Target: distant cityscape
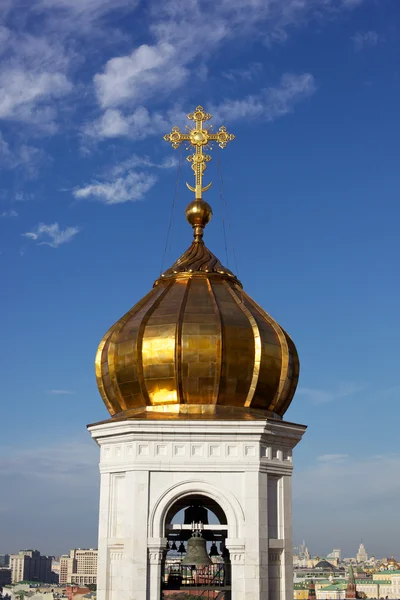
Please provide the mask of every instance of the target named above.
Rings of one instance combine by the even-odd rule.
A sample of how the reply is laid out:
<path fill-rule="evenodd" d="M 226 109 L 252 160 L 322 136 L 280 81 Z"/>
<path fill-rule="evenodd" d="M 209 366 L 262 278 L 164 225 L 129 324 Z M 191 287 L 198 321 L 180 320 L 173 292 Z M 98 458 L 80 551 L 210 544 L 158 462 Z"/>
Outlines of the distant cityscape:
<path fill-rule="evenodd" d="M 307 600 L 314 597 L 318 600 L 327 600 L 351 598 L 400 599 L 400 565 L 394 557 L 381 557 L 369 556 L 363 543 L 360 543 L 358 550 L 354 557 L 343 557 L 341 549 L 335 548 L 325 556 L 312 556 L 304 541 L 299 547 L 294 548 L 293 558 L 294 576 L 294 599 L 299 600 Z"/>
<path fill-rule="evenodd" d="M 400 599 L 400 565 L 394 557 L 381 557 L 369 556 L 363 542 L 359 545 L 358 550 L 354 557 L 343 557 L 341 549 L 335 548 L 325 556 L 312 556 L 305 542 L 293 549 L 294 587 L 294 600 L 338 600 L 350 598 L 363 598 L 395 600 Z M 78 548 L 58 557 L 41 555 L 38 550 L 22 550 L 16 554 L 0 554 L 0 600 L 22 600 L 26 598 L 33 600 L 96 600 L 97 569 L 98 549 L 82 549 Z M 168 560 L 173 562 L 175 560 L 173 551 Z M 222 560 L 217 556 L 212 556 L 213 560 Z"/>
<path fill-rule="evenodd" d="M 94 599 L 96 595 L 97 571 L 97 563 L 98 553 L 97 549 L 79 549 L 72 549 L 69 554 L 58 557 L 44 556 L 37 550 L 22 550 L 16 554 L 0 554 L 0 600 L 20 600 L 25 597 L 35 600 L 53 600 L 65 598 L 69 600 Z"/>

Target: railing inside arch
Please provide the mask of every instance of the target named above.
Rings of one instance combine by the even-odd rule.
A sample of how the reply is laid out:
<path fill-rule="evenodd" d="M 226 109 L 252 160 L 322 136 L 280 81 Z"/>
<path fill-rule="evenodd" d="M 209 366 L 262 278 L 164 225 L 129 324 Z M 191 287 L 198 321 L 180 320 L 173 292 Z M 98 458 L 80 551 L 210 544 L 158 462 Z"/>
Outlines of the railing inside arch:
<path fill-rule="evenodd" d="M 166 567 L 163 585 L 162 600 L 231 600 L 231 589 L 230 564 L 223 564 L 214 564 L 209 566 L 199 567 L 177 564 L 172 564 Z"/>

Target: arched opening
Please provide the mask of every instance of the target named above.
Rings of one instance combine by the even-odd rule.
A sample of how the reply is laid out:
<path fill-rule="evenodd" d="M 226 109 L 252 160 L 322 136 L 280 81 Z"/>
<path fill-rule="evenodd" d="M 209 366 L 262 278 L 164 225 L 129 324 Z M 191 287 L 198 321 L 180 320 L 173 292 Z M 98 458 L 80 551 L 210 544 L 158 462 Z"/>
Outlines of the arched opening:
<path fill-rule="evenodd" d="M 197 600 L 201 598 L 205 600 L 231 600 L 231 569 L 229 551 L 226 547 L 226 539 L 228 535 L 228 524 L 227 517 L 223 509 L 214 499 L 199 493 L 189 493 L 178 498 L 168 509 L 165 516 L 164 529 L 164 535 L 167 540 L 164 556 L 162 572 L 162 600 Z"/>

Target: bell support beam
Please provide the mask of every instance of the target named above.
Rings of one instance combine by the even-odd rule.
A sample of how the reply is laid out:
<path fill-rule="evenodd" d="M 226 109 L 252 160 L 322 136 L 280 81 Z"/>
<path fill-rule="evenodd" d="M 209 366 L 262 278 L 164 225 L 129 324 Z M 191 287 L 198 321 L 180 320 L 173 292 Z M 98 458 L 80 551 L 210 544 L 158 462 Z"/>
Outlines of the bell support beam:
<path fill-rule="evenodd" d="M 183 524 L 178 524 L 171 524 L 166 526 L 166 531 L 170 531 L 191 530 L 192 529 L 191 525 Z M 213 524 L 211 525 L 203 525 L 203 529 L 205 530 L 214 531 L 226 531 L 228 528 L 228 526 L 224 524 Z"/>

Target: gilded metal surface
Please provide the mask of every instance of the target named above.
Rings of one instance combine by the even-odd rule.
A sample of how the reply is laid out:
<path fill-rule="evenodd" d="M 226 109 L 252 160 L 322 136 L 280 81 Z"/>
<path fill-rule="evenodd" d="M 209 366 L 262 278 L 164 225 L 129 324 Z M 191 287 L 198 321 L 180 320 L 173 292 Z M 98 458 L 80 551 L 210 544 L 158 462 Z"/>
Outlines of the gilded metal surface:
<path fill-rule="evenodd" d="M 175 278 L 180 275 L 208 274 L 217 274 L 233 281 L 241 287 L 241 284 L 236 277 L 231 271 L 221 264 L 219 260 L 205 245 L 203 241 L 194 241 L 191 245 L 172 266 L 163 273 L 160 279 L 156 281 L 155 286 L 164 279 Z"/>
<path fill-rule="evenodd" d="M 100 392 L 111 414 L 142 418 L 145 413 L 151 413 L 151 418 L 215 418 L 229 418 L 232 409 L 237 409 L 241 418 L 246 418 L 254 410 L 282 416 L 289 405 L 297 384 L 299 366 L 295 347 L 283 329 L 244 292 L 232 273 L 226 271 L 203 243 L 194 242 L 174 268 L 170 269 L 156 283 L 152 291 L 111 328 L 100 344 L 96 361 L 96 368 Z"/>
<path fill-rule="evenodd" d="M 201 197 L 203 172 L 205 167 L 203 149 L 212 141 L 217 141 L 222 148 L 233 137 L 222 127 L 216 135 L 203 128 L 203 123 L 212 117 L 199 107 L 188 117 L 197 124 L 185 135 L 176 127 L 166 138 L 176 148 L 184 139 L 197 149 L 191 158 L 193 165 L 202 166 L 196 173 L 196 199 L 186 208 L 186 216 L 194 231 L 194 241 L 170 269 L 166 270 L 155 283 L 153 289 L 109 330 L 100 343 L 96 358 L 96 373 L 99 390 L 110 414 L 117 419 L 250 419 L 281 418 L 290 404 L 298 382 L 299 364 L 296 348 L 288 335 L 267 313 L 244 292 L 241 284 L 233 273 L 221 264 L 202 242 L 203 230 L 213 214 L 211 208 Z"/>
<path fill-rule="evenodd" d="M 211 156 L 204 153 L 204 150 L 210 150 L 214 141 L 218 144 L 220 148 L 225 148 L 228 143 L 236 138 L 234 135 L 227 132 L 226 127 L 221 126 L 216 133 L 212 133 L 212 125 L 208 128 L 203 128 L 203 124 L 211 119 L 212 115 L 204 112 L 202 107 L 198 106 L 193 113 L 187 115 L 188 119 L 195 122 L 195 126 L 191 128 L 187 126 L 187 133 L 181 132 L 180 128 L 176 126 L 173 127 L 171 133 L 165 135 L 164 140 L 170 142 L 175 150 L 184 142 L 188 144 L 187 149 L 194 148 L 195 152 L 187 157 L 187 160 L 192 163 L 192 168 L 195 175 L 195 188 L 187 183 L 187 187 L 195 193 L 195 199 L 202 199 L 202 193 L 208 190 L 212 184 L 211 182 L 203 188 L 203 174 L 206 168 L 206 163 L 211 160 Z"/>

